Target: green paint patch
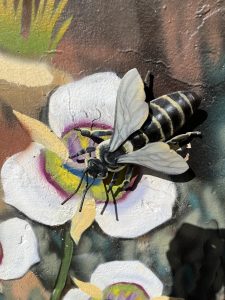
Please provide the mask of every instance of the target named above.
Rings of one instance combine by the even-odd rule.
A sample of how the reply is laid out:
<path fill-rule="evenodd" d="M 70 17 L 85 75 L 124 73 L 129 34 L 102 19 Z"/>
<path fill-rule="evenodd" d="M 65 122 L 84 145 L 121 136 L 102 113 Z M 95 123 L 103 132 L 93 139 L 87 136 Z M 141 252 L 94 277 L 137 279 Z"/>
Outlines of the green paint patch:
<path fill-rule="evenodd" d="M 42 292 L 39 288 L 35 288 L 30 292 L 29 299 L 36 300 L 45 300 L 46 298 L 43 294 L 43 290 Z"/>

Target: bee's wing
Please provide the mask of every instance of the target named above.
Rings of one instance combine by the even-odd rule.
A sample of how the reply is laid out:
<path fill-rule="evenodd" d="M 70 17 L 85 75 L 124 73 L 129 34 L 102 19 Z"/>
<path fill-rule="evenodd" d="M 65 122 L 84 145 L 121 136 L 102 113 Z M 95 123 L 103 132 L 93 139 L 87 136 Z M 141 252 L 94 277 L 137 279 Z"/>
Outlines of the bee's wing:
<path fill-rule="evenodd" d="M 136 69 L 132 69 L 126 73 L 122 79 L 118 89 L 116 102 L 116 106 L 114 126 L 114 132 L 111 139 L 110 143 L 110 147 L 109 151 L 112 152 L 116 150 L 132 133 L 141 128 L 147 117 L 149 113 L 149 109 L 148 105 L 145 101 L 146 96 L 144 89 L 144 85 L 140 75 Z"/>
<path fill-rule="evenodd" d="M 136 151 L 120 156 L 117 163 L 129 163 L 143 166 L 154 170 L 173 175 L 177 174 L 181 174 L 185 172 L 189 167 L 185 160 L 173 150 L 165 143 L 161 142 L 157 142 L 153 143 L 149 143 L 144 147 Z"/>

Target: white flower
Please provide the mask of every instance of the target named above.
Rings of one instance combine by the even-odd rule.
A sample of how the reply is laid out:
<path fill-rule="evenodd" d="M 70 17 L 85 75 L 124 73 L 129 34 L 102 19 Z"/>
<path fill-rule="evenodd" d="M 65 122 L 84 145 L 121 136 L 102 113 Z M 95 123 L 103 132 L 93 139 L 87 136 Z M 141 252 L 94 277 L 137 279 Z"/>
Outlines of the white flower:
<path fill-rule="evenodd" d="M 18 218 L 12 218 L 0 223 L 0 279 L 7 280 L 11 279 L 15 279 L 21 277 L 28 271 L 31 266 L 40 261 L 38 251 L 38 247 L 37 240 L 31 226 L 25 221 Z"/>
<path fill-rule="evenodd" d="M 76 168 L 62 162 L 54 153 L 45 150 L 43 146 L 37 143 L 33 143 L 28 149 L 7 159 L 3 166 L 1 173 L 3 187 L 5 194 L 5 202 L 15 207 L 35 221 L 52 226 L 63 224 L 72 218 L 80 204 L 81 194 L 78 193 L 62 206 L 62 202 L 77 188 L 82 172 L 82 164 L 77 164 Z M 87 147 L 92 141 L 88 138 L 81 137 L 79 132 L 72 130 L 76 127 L 92 128 L 113 128 L 117 90 L 121 79 L 113 73 L 107 72 L 92 75 L 75 82 L 62 86 L 56 90 L 50 98 L 49 109 L 49 123 L 51 128 L 57 136 L 63 139 L 67 144 L 70 154 L 77 152 L 82 147 Z M 119 221 L 116 221 L 113 202 L 109 203 L 103 215 L 100 213 L 104 205 L 105 197 L 102 181 L 98 180 L 91 190 L 92 194 L 96 201 L 97 207 L 96 221 L 106 234 L 117 237 L 133 238 L 144 234 L 171 218 L 173 206 L 177 196 L 175 184 L 168 180 L 148 175 L 144 175 L 134 190 L 125 193 L 117 201 Z"/>
<path fill-rule="evenodd" d="M 95 287 L 102 295 L 99 299 L 116 300 L 147 300 L 151 299 L 155 297 L 161 296 L 163 288 L 162 282 L 146 267 L 138 261 L 115 261 L 102 264 L 98 266 L 91 276 L 90 283 L 90 289 L 88 289 L 88 283 L 80 286 L 85 286 L 87 292 L 93 293 Z M 74 288 L 67 293 L 63 299 L 66 300 L 73 300 L 77 299 L 82 300 L 87 300 L 94 299 L 93 295 L 89 295 L 85 292 L 80 289 Z"/>

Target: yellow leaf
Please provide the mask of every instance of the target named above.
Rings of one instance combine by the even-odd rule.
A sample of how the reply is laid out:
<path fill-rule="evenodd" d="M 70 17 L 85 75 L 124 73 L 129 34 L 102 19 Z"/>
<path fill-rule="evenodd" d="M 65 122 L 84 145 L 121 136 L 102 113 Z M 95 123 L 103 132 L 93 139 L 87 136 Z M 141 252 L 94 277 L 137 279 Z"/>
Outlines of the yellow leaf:
<path fill-rule="evenodd" d="M 79 280 L 75 278 L 72 278 L 73 282 L 77 285 L 79 289 L 91 297 L 97 300 L 103 300 L 103 293 L 100 288 L 88 282 L 84 282 Z"/>
<path fill-rule="evenodd" d="M 71 236 L 75 242 L 77 245 L 79 241 L 82 234 L 86 229 L 90 227 L 94 220 L 96 215 L 96 209 L 95 200 L 93 199 L 86 199 L 84 202 L 83 207 L 81 212 L 77 211 L 72 219 L 71 227 L 70 232 Z"/>
<path fill-rule="evenodd" d="M 18 119 L 22 126 L 27 130 L 31 137 L 33 141 L 34 141 L 41 144 L 47 148 L 49 150 L 56 153 L 59 157 L 66 161 L 68 160 L 69 156 L 68 150 L 61 140 L 45 125 L 41 122 L 28 116 L 14 110 L 13 111 L 13 112 Z"/>
<path fill-rule="evenodd" d="M 51 50 L 52 49 L 56 49 L 58 44 L 61 40 L 65 33 L 69 27 L 73 17 L 71 17 L 67 19 L 61 26 L 56 34 L 54 39 L 50 45 Z"/>
<path fill-rule="evenodd" d="M 68 1 L 69 0 L 61 0 L 58 5 L 56 9 L 55 8 L 55 12 L 54 14 L 51 18 L 51 22 L 53 25 L 54 26 L 57 21 L 57 19 L 58 21 L 62 13 L 64 8 L 66 5 Z"/>

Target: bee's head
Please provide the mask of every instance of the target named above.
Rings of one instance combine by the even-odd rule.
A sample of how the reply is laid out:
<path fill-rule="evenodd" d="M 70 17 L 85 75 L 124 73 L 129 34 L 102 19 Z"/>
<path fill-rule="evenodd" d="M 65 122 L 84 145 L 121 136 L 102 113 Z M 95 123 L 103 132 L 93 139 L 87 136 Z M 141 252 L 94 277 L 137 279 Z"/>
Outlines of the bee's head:
<path fill-rule="evenodd" d="M 87 160 L 87 170 L 89 175 L 95 178 L 103 179 L 107 177 L 108 175 L 108 171 L 107 169 L 99 159 L 95 158 L 91 158 Z"/>

